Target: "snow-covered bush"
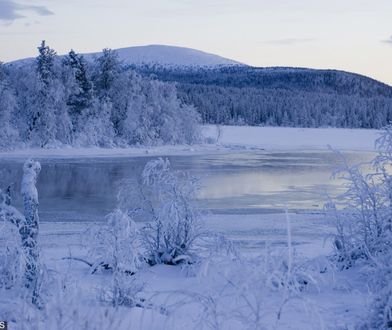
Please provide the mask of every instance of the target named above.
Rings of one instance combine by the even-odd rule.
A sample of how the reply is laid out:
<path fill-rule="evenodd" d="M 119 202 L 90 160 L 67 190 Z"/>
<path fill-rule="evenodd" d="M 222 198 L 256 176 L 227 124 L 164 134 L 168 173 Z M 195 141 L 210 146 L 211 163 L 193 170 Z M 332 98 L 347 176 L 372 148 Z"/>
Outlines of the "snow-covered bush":
<path fill-rule="evenodd" d="M 369 274 L 373 280 L 370 284 L 374 291 L 373 296 L 374 297 L 370 307 L 370 316 L 364 324 L 364 328 L 371 329 L 392 329 L 392 268 L 391 261 L 392 253 L 388 253 L 390 254 L 382 258 L 378 257 L 376 262 L 376 266 L 373 265 L 372 269 L 370 269 Z"/>
<path fill-rule="evenodd" d="M 359 259 L 368 259 L 372 256 L 389 251 L 392 247 L 391 233 L 392 197 L 392 178 L 388 172 L 387 167 L 388 165 L 386 161 L 381 162 L 378 156 L 373 164 L 362 164 L 350 166 L 342 155 L 343 166 L 336 174 L 339 178 L 344 180 L 346 185 L 346 190 L 342 195 L 338 197 L 338 202 L 331 202 L 327 204 L 327 210 L 336 220 L 337 233 L 334 239 L 334 244 L 337 260 L 341 263 L 343 267 L 349 267 Z M 365 173 L 365 170 L 369 171 L 369 166 L 371 173 Z M 383 152 L 380 148 L 380 156 Z"/>
<path fill-rule="evenodd" d="M 90 254 L 93 258 L 93 262 L 95 265 L 106 264 L 113 270 L 113 269 L 126 272 L 136 272 L 140 265 L 141 258 L 140 245 L 136 225 L 128 215 L 119 209 L 116 209 L 105 218 L 107 218 L 107 222 L 105 226 L 98 228 L 93 234 L 93 239 L 90 248 Z"/>
<path fill-rule="evenodd" d="M 371 289 L 374 299 L 372 304 L 371 313 L 363 325 L 363 329 L 387 329 L 392 328 L 392 292 L 391 288 L 392 276 L 391 260 L 392 256 L 392 177 L 391 173 L 392 157 L 392 125 L 384 129 L 376 143 L 378 154 L 371 164 L 349 166 L 343 158 L 344 167 L 340 174 L 347 184 L 347 190 L 340 198 L 340 203 L 329 203 L 328 209 L 335 216 L 337 225 L 337 233 L 334 239 L 335 258 L 340 268 L 346 268 L 358 264 L 368 276 L 369 280 L 368 284 Z M 343 205 L 343 210 L 338 209 Z"/>
<path fill-rule="evenodd" d="M 148 162 L 143 170 L 141 179 L 138 185 L 131 183 L 124 186 L 120 194 L 120 204 L 123 209 L 147 222 L 141 232 L 143 246 L 147 254 L 148 262 L 152 265 L 161 263 L 170 264 L 188 263 L 194 261 L 193 249 L 194 243 L 201 233 L 201 223 L 200 216 L 194 205 L 195 194 L 198 186 L 196 179 L 186 172 L 172 170 L 168 159 L 159 158 Z"/>
<path fill-rule="evenodd" d="M 50 329 L 57 330 L 70 329 L 97 330 L 102 328 L 129 329 L 130 321 L 125 315 L 124 311 L 112 308 L 111 306 L 103 306 L 91 301 L 84 300 L 81 294 L 82 289 L 74 278 L 72 281 L 59 279 L 50 285 L 52 294 L 47 298 L 44 309 L 38 309 L 34 308 L 29 304 L 19 301 L 12 300 L 12 309 L 9 309 L 8 313 L 2 314 L 3 318 L 5 315 L 9 321 L 9 327 L 13 329 L 28 330 L 32 329 L 41 330 Z"/>
<path fill-rule="evenodd" d="M 180 301 L 182 305 L 174 304 L 175 312 L 186 313 L 186 308 L 191 308 L 196 316 L 194 322 L 201 329 L 279 329 L 282 321 L 286 321 L 292 317 L 292 306 L 306 316 L 307 326 L 313 325 L 314 329 L 320 326 L 316 313 L 303 294 L 306 291 L 318 291 L 318 282 L 319 270 L 313 268 L 311 263 L 299 261 L 294 255 L 290 257 L 290 248 L 274 249 L 267 248 L 262 255 L 255 257 L 246 257 L 239 252 L 231 241 L 220 235 L 213 235 L 209 245 L 209 253 L 201 260 L 197 274 L 199 284 L 203 287 L 203 292 L 185 291 L 178 292 L 185 298 Z"/>
<path fill-rule="evenodd" d="M 0 215 L 0 289 L 9 289 L 16 286 L 19 286 L 24 272 L 24 264 L 19 233 L 16 226 L 7 220 Z"/>
<path fill-rule="evenodd" d="M 24 269 L 24 260 L 20 236 L 18 230 L 18 225 L 24 218 L 22 214 L 10 205 L 11 203 L 10 189 L 9 187 L 5 193 L 0 188 L 0 288 L 7 289 L 20 285 L 23 277 Z"/>
<path fill-rule="evenodd" d="M 9 264 L 3 270 L 4 280 L 10 286 L 18 279 L 23 277 L 23 282 L 28 291 L 28 295 L 34 304 L 39 304 L 40 287 L 42 283 L 42 272 L 39 259 L 38 235 L 39 227 L 38 204 L 38 194 L 36 186 L 37 179 L 41 169 L 40 163 L 34 161 L 30 159 L 23 165 L 23 177 L 21 187 L 21 193 L 23 198 L 24 212 L 24 216 L 11 205 L 11 199 L 9 193 L 2 193 L 0 190 L 0 219 L 4 224 L 1 238 L 3 241 L 1 255 L 2 261 Z M 23 274 L 19 273 L 20 269 L 20 258 L 22 258 L 23 268 Z M 9 258 L 16 258 L 10 261 Z"/>
<path fill-rule="evenodd" d="M 112 286 L 108 289 L 103 289 L 102 298 L 105 301 L 110 301 L 114 306 L 123 305 L 131 307 L 138 305 L 141 299 L 137 296 L 143 286 L 135 280 L 134 276 L 142 264 L 143 260 L 141 252 L 140 241 L 136 225 L 127 214 L 118 209 L 107 215 L 107 225 L 95 232 L 90 251 L 90 255 L 93 259 L 92 268 L 93 272 L 104 269 L 110 270 L 112 275 Z"/>

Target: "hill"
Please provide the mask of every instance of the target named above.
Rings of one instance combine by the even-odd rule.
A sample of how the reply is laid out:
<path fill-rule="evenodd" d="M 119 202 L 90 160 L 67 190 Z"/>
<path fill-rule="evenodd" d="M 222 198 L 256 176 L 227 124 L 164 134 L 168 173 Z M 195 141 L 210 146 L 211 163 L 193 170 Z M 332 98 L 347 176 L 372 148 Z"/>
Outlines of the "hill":
<path fill-rule="evenodd" d="M 133 68 L 143 75 L 152 76 L 159 80 L 175 83 L 180 97 L 186 103 L 195 105 L 202 116 L 204 123 L 286 126 L 309 127 L 322 127 L 379 128 L 389 123 L 392 119 L 392 87 L 368 77 L 352 73 L 335 70 L 322 70 L 303 68 L 290 68 L 284 67 L 262 68 L 239 65 L 235 66 L 210 68 L 176 68 L 161 66 L 134 66 Z"/>

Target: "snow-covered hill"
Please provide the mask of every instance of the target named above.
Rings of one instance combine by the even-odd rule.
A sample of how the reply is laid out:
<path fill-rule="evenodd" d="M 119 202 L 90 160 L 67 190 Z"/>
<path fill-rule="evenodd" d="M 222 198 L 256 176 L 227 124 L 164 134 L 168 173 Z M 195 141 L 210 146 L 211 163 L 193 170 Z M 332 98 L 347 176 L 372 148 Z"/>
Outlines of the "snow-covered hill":
<path fill-rule="evenodd" d="M 119 59 L 126 64 L 139 66 L 142 65 L 156 65 L 164 67 L 195 67 L 212 68 L 220 66 L 235 66 L 239 65 L 244 66 L 245 64 L 229 59 L 213 54 L 190 48 L 164 45 L 148 45 L 144 46 L 136 46 L 117 49 L 112 49 L 117 52 Z M 8 62 L 14 66 L 17 66 L 27 64 L 34 60 L 34 58 L 27 58 Z M 101 52 L 96 52 L 92 53 L 81 53 L 88 60 L 92 60 L 97 57 L 100 56 Z M 59 55 L 61 57 L 66 55 Z"/>
<path fill-rule="evenodd" d="M 141 46 L 122 48 L 116 50 L 121 60 L 128 64 L 133 64 L 137 65 L 146 64 L 155 64 L 165 66 L 194 66 L 209 67 L 225 65 L 239 65 L 240 63 L 220 56 L 189 48 L 163 45 L 148 45 L 146 46 Z M 101 53 L 93 53 L 91 54 L 85 54 L 86 58 L 97 56 Z"/>

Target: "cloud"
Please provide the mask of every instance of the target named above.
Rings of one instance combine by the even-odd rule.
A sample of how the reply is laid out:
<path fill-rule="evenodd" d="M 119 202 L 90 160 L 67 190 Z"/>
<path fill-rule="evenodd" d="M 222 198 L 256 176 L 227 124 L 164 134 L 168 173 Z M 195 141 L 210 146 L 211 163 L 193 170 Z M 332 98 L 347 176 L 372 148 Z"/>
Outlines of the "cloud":
<path fill-rule="evenodd" d="M 281 46 L 288 45 L 292 45 L 302 43 L 306 43 L 311 42 L 315 40 L 314 38 L 286 38 L 284 39 L 280 39 L 268 40 L 263 43 L 265 43 L 277 45 L 283 45 Z"/>
<path fill-rule="evenodd" d="M 392 44 L 392 36 L 388 37 L 390 38 L 380 41 L 384 43 Z"/>
<path fill-rule="evenodd" d="M 4 22 L 9 23 L 17 19 L 26 17 L 24 14 L 25 11 L 32 12 L 41 16 L 53 15 L 54 13 L 45 7 L 37 5 L 30 5 L 22 4 L 18 3 L 13 0 L 0 0 L 0 22 Z"/>

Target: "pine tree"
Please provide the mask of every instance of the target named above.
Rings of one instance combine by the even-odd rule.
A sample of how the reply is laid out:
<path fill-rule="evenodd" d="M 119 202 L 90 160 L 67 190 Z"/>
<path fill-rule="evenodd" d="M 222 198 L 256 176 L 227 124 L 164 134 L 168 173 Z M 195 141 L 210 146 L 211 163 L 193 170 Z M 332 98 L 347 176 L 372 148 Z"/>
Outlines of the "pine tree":
<path fill-rule="evenodd" d="M 41 46 L 38 48 L 39 54 L 36 59 L 36 65 L 37 79 L 36 83 L 32 85 L 30 90 L 32 103 L 30 106 L 30 112 L 28 118 L 29 127 L 28 138 L 32 144 L 44 147 L 48 144 L 56 140 L 57 132 L 57 126 L 62 126 L 68 121 L 64 117 L 63 90 L 64 90 L 60 83 L 56 74 L 55 62 L 56 52 L 46 45 L 45 41 L 42 41 Z M 61 129 L 61 137 L 68 129 Z"/>
<path fill-rule="evenodd" d="M 43 40 L 38 48 L 39 54 L 36 59 L 37 65 L 37 72 L 41 81 L 47 86 L 51 81 L 54 77 L 54 61 L 56 54 L 56 52 L 48 46 L 46 44 L 45 40 Z"/>
<path fill-rule="evenodd" d="M 97 90 L 98 95 L 102 97 L 106 97 L 110 96 L 110 91 L 116 79 L 119 75 L 121 71 L 121 63 L 116 52 L 110 49 L 104 48 L 101 56 L 96 59 L 95 63 L 96 67 L 95 78 L 95 86 Z"/>
<path fill-rule="evenodd" d="M 88 75 L 88 69 L 87 64 L 83 56 L 76 54 L 74 50 L 71 50 L 66 57 L 63 62 L 66 67 L 72 70 L 71 74 L 75 84 L 73 89 L 68 98 L 67 104 L 71 109 L 70 113 L 73 117 L 81 114 L 83 110 L 87 109 L 90 106 L 92 97 L 92 83 Z"/>

